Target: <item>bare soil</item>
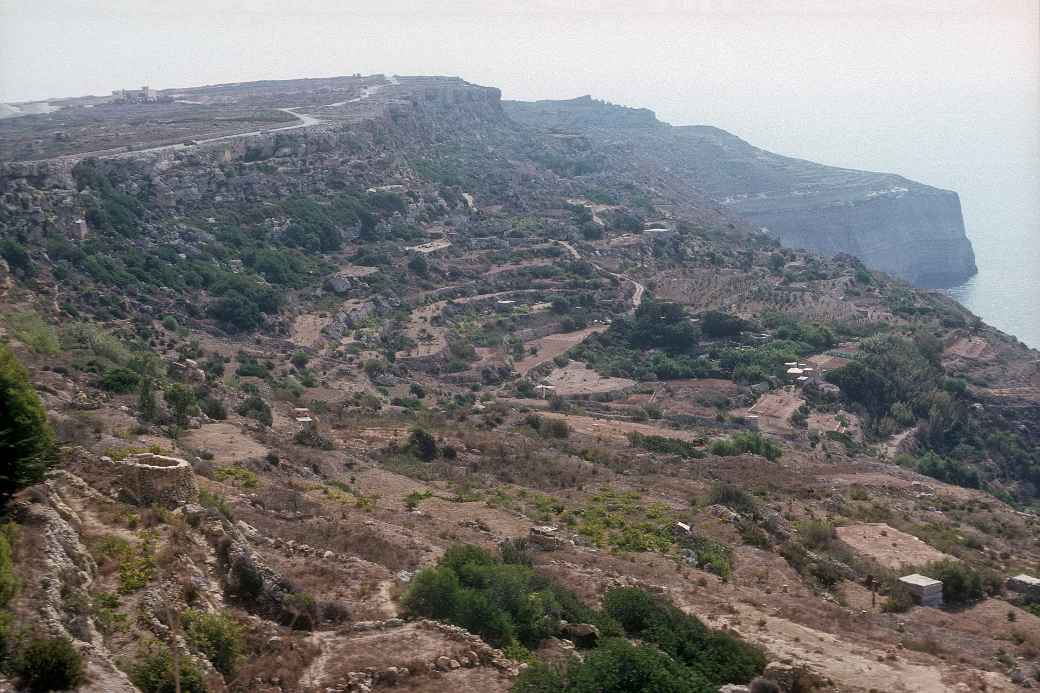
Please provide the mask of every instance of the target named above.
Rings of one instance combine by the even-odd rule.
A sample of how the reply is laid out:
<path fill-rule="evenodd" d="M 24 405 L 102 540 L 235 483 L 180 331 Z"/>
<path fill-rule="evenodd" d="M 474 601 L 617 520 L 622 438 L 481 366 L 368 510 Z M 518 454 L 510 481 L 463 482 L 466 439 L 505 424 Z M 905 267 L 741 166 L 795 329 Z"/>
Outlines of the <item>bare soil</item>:
<path fill-rule="evenodd" d="M 867 523 L 837 527 L 835 531 L 839 539 L 849 546 L 855 551 L 871 558 L 884 567 L 897 569 L 921 566 L 928 563 L 952 557 L 935 549 L 916 537 L 897 530 L 884 523 Z"/>

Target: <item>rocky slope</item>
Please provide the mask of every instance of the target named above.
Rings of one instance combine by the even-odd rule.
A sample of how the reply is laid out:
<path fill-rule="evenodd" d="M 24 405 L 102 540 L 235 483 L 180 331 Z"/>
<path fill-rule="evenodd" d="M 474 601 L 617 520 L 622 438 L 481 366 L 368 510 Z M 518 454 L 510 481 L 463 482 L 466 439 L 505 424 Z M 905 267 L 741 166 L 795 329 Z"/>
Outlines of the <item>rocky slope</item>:
<path fill-rule="evenodd" d="M 922 286 L 943 286 L 959 283 L 976 272 L 973 249 L 966 236 L 958 195 L 894 175 L 837 168 L 775 154 L 758 148 L 721 129 L 705 126 L 672 127 L 657 120 L 649 110 L 618 107 L 584 97 L 568 101 L 527 103 L 506 102 L 508 115 L 525 124 L 557 130 L 580 130 L 606 141 L 617 140 L 620 131 L 637 146 L 630 151 L 646 164 L 655 159 L 718 204 L 772 235 L 786 246 L 811 250 L 826 255 L 850 253 L 870 266 Z"/>
<path fill-rule="evenodd" d="M 0 587 L 7 541 L 20 585 L 0 614 L 38 637 L 67 638 L 87 663 L 83 691 L 172 691 L 168 659 L 175 654 L 210 693 L 432 692 L 507 693 L 528 664 L 598 657 L 596 614 L 618 588 L 636 588 L 762 650 L 760 672 L 788 693 L 1011 691 L 1040 676 L 1040 604 L 1001 588 L 1004 578 L 1040 567 L 1040 518 L 1027 510 L 1040 491 L 1040 356 L 987 326 L 949 298 L 867 271 L 851 256 L 824 258 L 780 246 L 697 186 L 718 164 L 680 164 L 717 134 L 659 124 L 649 111 L 604 108 L 591 100 L 555 107 L 549 127 L 534 128 L 506 117 L 498 92 L 451 79 L 371 77 L 199 88 L 192 100 L 229 96 L 226 113 L 291 111 L 298 122 L 256 134 L 251 116 L 231 138 L 198 132 L 189 145 L 142 107 L 114 105 L 104 113 L 135 148 L 83 160 L 99 140 L 53 139 L 54 121 L 29 115 L 8 129 L 33 151 L 46 137 L 61 157 L 0 164 L 0 339 L 26 367 L 63 448 L 62 467 L 16 496 L 0 529 Z M 487 612 L 431 611 L 414 589 L 459 544 L 480 545 L 514 586 Z M 947 554 L 987 581 L 961 606 L 941 611 L 901 601 L 897 578 Z M 519 638 L 487 628 L 502 623 L 498 602 L 543 624 Z M 820 378 L 855 361 L 869 384 Z M 217 626 L 232 656 L 223 657 L 206 632 Z M 790 360 L 817 374 L 791 380 Z M 880 404 L 868 396 L 878 382 L 890 392 Z M 0 692 L 10 683 L 0 649 Z"/>

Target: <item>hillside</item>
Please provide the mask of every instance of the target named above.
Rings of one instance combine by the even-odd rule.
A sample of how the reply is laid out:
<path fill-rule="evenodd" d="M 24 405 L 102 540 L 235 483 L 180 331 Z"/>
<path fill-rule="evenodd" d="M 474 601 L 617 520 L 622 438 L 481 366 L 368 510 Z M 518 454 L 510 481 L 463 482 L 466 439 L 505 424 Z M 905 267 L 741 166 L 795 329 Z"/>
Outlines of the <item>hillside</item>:
<path fill-rule="evenodd" d="M 667 167 L 693 189 L 790 247 L 807 249 L 830 257 L 844 252 L 859 258 L 871 268 L 883 271 L 920 286 L 951 286 L 962 282 L 976 272 L 973 249 L 966 236 L 958 196 L 954 192 L 936 189 L 895 175 L 836 168 L 774 154 L 758 148 L 723 130 L 707 126 L 672 127 L 657 120 L 649 110 L 624 108 L 585 98 L 551 102 L 506 102 L 506 111 L 516 120 L 540 128 L 587 133 L 606 147 L 615 146 L 619 129 L 624 134 L 632 156 Z"/>
<path fill-rule="evenodd" d="M 453 78 L 373 76 L 169 89 L 170 102 L 77 105 L 0 122 L 0 384 L 10 393 L 21 362 L 55 432 L 55 463 L 44 479 L 29 479 L 8 500 L 0 542 L 0 689 L 84 663 L 78 691 L 170 691 L 177 670 L 185 691 L 612 691 L 612 671 L 636 671 L 645 689 L 737 693 L 760 674 L 789 691 L 1015 691 L 1040 679 L 1040 595 L 1007 589 L 1008 576 L 1040 573 L 1040 355 L 984 323 L 944 295 L 910 286 L 843 252 L 820 254 L 781 245 L 746 206 L 720 204 L 722 159 L 757 156 L 767 163 L 733 179 L 765 192 L 824 168 L 769 155 L 718 130 L 661 125 L 649 111 L 576 104 L 503 105 L 498 91 Z M 865 219 L 900 213 L 897 201 L 867 203 L 868 192 L 898 183 L 932 215 L 952 219 L 950 195 L 883 175 L 828 170 L 817 197 L 850 196 Z M 918 606 L 898 578 L 912 572 L 941 578 L 946 607 Z M 792 206 L 807 230 L 816 213 Z"/>

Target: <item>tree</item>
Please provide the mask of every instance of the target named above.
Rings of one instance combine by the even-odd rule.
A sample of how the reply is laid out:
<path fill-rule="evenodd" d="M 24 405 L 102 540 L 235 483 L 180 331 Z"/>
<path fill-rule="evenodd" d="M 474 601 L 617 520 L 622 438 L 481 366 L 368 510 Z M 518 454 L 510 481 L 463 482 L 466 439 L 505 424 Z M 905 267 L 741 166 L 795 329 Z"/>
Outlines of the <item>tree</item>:
<path fill-rule="evenodd" d="M 738 317 L 721 311 L 709 311 L 703 315 L 701 325 L 702 332 L 707 335 L 715 337 L 738 336 L 746 327 L 745 321 Z"/>
<path fill-rule="evenodd" d="M 148 422 L 153 422 L 158 419 L 159 411 L 157 403 L 154 396 L 154 388 L 152 378 L 142 378 L 139 385 L 138 396 L 138 409 L 141 419 Z"/>
<path fill-rule="evenodd" d="M 80 654 L 70 640 L 66 637 L 32 638 L 15 659 L 14 668 L 24 687 L 33 692 L 41 692 L 75 689 L 83 680 L 85 668 Z"/>
<path fill-rule="evenodd" d="M 427 462 L 433 460 L 437 453 L 437 448 L 435 439 L 430 433 L 420 428 L 412 429 L 406 448 L 420 459 Z"/>
<path fill-rule="evenodd" d="M 172 413 L 175 421 L 178 425 L 183 426 L 187 424 L 189 418 L 197 409 L 195 395 L 191 388 L 183 384 L 173 384 L 164 394 L 164 398 Z"/>
<path fill-rule="evenodd" d="M 429 268 L 427 260 L 425 256 L 421 254 L 416 254 L 408 261 L 407 266 L 412 272 L 421 277 L 426 277 L 428 274 Z"/>
<path fill-rule="evenodd" d="M 6 345 L 0 345 L 0 498 L 10 495 L 22 487 L 41 481 L 46 470 L 53 458 L 54 436 L 41 401 L 29 381 L 28 372 Z"/>
<path fill-rule="evenodd" d="M 29 254 L 23 245 L 12 239 L 6 239 L 0 242 L 0 255 L 7 263 L 11 270 L 16 271 L 20 271 L 27 277 L 31 277 L 35 272 L 34 264 Z"/>
<path fill-rule="evenodd" d="M 227 613 L 221 612 L 210 613 L 189 609 L 183 615 L 186 636 L 190 644 L 196 649 L 202 652 L 218 671 L 228 677 L 234 676 L 242 653 L 243 645 L 242 628 Z"/>
<path fill-rule="evenodd" d="M 141 377 L 135 371 L 122 367 L 114 367 L 106 370 L 99 383 L 102 388 L 110 392 L 120 394 L 124 394 L 132 392 L 137 388 Z"/>

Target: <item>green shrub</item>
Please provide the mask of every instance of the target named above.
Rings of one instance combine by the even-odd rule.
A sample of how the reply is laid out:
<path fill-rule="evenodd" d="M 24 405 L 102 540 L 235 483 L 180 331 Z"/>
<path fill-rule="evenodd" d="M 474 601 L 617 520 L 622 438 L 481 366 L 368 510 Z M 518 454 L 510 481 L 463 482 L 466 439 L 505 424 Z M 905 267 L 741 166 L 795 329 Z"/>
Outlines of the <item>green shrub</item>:
<path fill-rule="evenodd" d="M 273 419 L 270 407 L 263 399 L 256 395 L 251 395 L 235 410 L 239 415 L 254 419 L 264 425 L 269 426 L 273 423 Z"/>
<path fill-rule="evenodd" d="M 299 431 L 295 434 L 293 439 L 296 444 L 323 450 L 331 450 L 335 449 L 335 445 L 333 441 L 319 433 L 318 431 L 312 428 L 306 428 Z"/>
<path fill-rule="evenodd" d="M 28 373 L 6 345 L 0 344 L 0 423 L 0 499 L 13 493 L 22 487 L 41 481 L 46 470 L 53 460 L 54 436 L 41 401 L 29 381 Z"/>
<path fill-rule="evenodd" d="M 726 633 L 710 630 L 695 617 L 686 614 L 665 600 L 634 588 L 617 588 L 607 592 L 604 598 L 604 611 L 619 622 L 628 636 L 653 644 L 698 674 L 715 688 L 704 690 L 716 690 L 721 684 L 747 682 L 759 673 L 765 665 L 765 656 L 760 650 Z"/>
<path fill-rule="evenodd" d="M 174 662 L 168 648 L 153 641 L 139 651 L 137 658 L 130 667 L 130 680 L 144 693 L 176 693 L 174 670 Z M 207 693 L 208 689 L 202 673 L 189 658 L 182 656 L 179 660 L 180 693 Z"/>
<path fill-rule="evenodd" d="M 413 581 L 402 602 L 408 614 L 449 621 L 469 629 L 501 648 L 517 642 L 527 647 L 535 647 L 541 640 L 558 632 L 560 618 L 573 622 L 597 622 L 593 611 L 583 606 L 577 598 L 545 578 L 538 575 L 527 565 L 502 563 L 498 558 L 476 546 L 460 545 L 449 548 L 436 567 L 421 571 Z M 606 632 L 617 632 L 608 619 L 598 618 Z"/>
<path fill-rule="evenodd" d="M 26 277 L 31 277 L 35 272 L 34 264 L 26 248 L 20 243 L 12 239 L 4 239 L 0 241 L 0 255 L 7 263 L 11 270 L 16 272 L 21 271 Z"/>
<path fill-rule="evenodd" d="M 197 406 L 195 393 L 191 388 L 186 385 L 177 383 L 170 386 L 164 393 L 164 400 L 170 408 L 172 414 L 175 421 L 178 425 L 183 426 L 187 424 L 189 417 L 197 412 Z"/>
<path fill-rule="evenodd" d="M 17 313 L 9 316 L 7 320 L 13 335 L 35 353 L 49 355 L 53 355 L 61 352 L 61 346 L 54 329 L 35 313 Z"/>
<path fill-rule="evenodd" d="M 205 612 L 189 609 L 182 616 L 185 635 L 190 645 L 204 654 L 217 670 L 227 677 L 234 677 L 243 649 L 242 627 L 225 612 Z"/>
<path fill-rule="evenodd" d="M 782 457 L 782 448 L 778 445 L 760 435 L 756 432 L 741 432 L 728 439 L 718 439 L 710 445 L 709 450 L 714 455 L 727 457 L 734 456 L 744 453 L 752 453 L 766 458 L 772 462 Z"/>
<path fill-rule="evenodd" d="M 225 420 L 227 417 L 227 408 L 222 400 L 210 395 L 203 399 L 200 403 L 200 409 L 209 418 L 215 420 Z"/>
<path fill-rule="evenodd" d="M 223 495 L 213 493 L 205 489 L 200 489 L 199 494 L 199 503 L 204 507 L 217 511 L 227 519 L 232 521 L 233 517 L 231 509 L 226 499 Z"/>
<path fill-rule="evenodd" d="M 956 605 L 969 603 L 985 597 L 985 592 L 982 577 L 976 570 L 960 561 L 951 560 L 947 559 L 929 564 L 921 572 L 931 578 L 942 581 L 943 585 L 943 598 L 945 603 Z"/>
<path fill-rule="evenodd" d="M 709 492 L 708 501 L 709 505 L 722 505 L 743 514 L 752 515 L 757 514 L 757 506 L 750 494 L 732 483 L 726 482 L 715 482 Z"/>
<path fill-rule="evenodd" d="M 82 658 L 72 641 L 65 637 L 47 638 L 32 637 L 21 649 L 14 660 L 13 669 L 24 687 L 33 692 L 62 691 L 76 688 L 84 680 L 85 668 Z"/>
<path fill-rule="evenodd" d="M 632 445 L 654 452 L 675 455 L 686 458 L 697 459 L 705 457 L 705 453 L 694 443 L 684 440 L 655 435 L 645 435 L 638 432 L 630 432 L 627 437 Z"/>
<path fill-rule="evenodd" d="M 18 591 L 20 583 L 14 569 L 14 564 L 12 552 L 12 538 L 14 525 L 9 523 L 0 528 L 0 610 L 5 609 Z"/>
<path fill-rule="evenodd" d="M 122 367 L 114 367 L 106 370 L 99 383 L 101 388 L 113 393 L 122 394 L 133 392 L 138 386 L 141 377 L 135 371 Z"/>
<path fill-rule="evenodd" d="M 570 660 L 559 669 L 538 663 L 521 674 L 512 690 L 519 693 L 642 693 L 652 691 L 656 693 L 708 693 L 715 690 L 704 677 L 694 670 L 683 665 L 652 645 L 635 645 L 623 639 L 613 638 L 604 641 L 595 649 L 585 655 L 584 661 Z"/>
<path fill-rule="evenodd" d="M 564 439 L 568 437 L 570 433 L 570 428 L 565 420 L 553 418 L 549 418 L 544 420 L 541 430 L 547 435 L 553 438 Z"/>
<path fill-rule="evenodd" d="M 256 488 L 259 484 L 258 478 L 254 472 L 239 465 L 230 465 L 217 468 L 213 473 L 213 477 L 219 481 L 226 482 L 230 482 L 245 488 Z"/>
<path fill-rule="evenodd" d="M 881 608 L 883 612 L 892 613 L 904 613 L 910 610 L 914 605 L 914 601 L 911 591 L 900 583 L 895 583 L 890 587 L 887 598 L 882 602 Z"/>
<path fill-rule="evenodd" d="M 433 460 L 437 454 L 437 446 L 434 437 L 428 432 L 420 428 L 416 428 L 412 430 L 406 445 L 406 449 L 420 459 L 427 462 Z"/>

